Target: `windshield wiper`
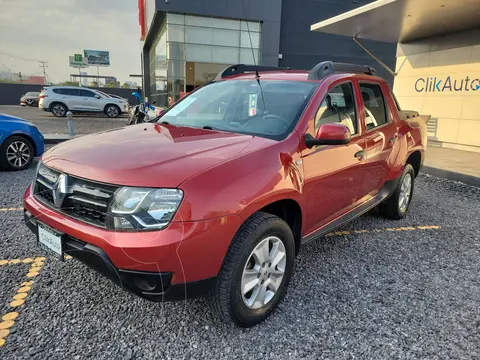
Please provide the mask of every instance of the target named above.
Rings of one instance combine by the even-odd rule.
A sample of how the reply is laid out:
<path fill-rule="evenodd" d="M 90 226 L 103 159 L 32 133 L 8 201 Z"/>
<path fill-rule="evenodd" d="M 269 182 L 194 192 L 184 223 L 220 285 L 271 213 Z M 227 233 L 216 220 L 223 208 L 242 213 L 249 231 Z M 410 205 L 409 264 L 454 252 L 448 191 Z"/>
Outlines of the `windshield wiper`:
<path fill-rule="evenodd" d="M 166 124 L 166 125 L 170 124 L 170 123 L 166 121 L 162 121 L 161 124 Z"/>

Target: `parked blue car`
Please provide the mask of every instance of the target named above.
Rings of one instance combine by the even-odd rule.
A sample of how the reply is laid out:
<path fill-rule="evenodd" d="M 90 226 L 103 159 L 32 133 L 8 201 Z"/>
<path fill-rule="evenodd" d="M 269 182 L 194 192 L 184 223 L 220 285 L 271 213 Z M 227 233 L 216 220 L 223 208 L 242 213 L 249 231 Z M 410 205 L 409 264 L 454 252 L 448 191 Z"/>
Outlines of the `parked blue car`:
<path fill-rule="evenodd" d="M 20 118 L 0 113 L 0 168 L 11 171 L 22 170 L 28 168 L 35 157 L 43 155 L 44 149 L 44 137 L 33 123 Z"/>

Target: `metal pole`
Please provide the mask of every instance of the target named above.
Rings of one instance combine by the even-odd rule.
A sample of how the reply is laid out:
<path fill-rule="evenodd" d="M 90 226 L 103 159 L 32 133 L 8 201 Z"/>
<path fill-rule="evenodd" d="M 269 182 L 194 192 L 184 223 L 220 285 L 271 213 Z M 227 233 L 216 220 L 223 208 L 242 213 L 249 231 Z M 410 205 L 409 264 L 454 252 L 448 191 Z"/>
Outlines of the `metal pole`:
<path fill-rule="evenodd" d="M 97 64 L 97 86 L 100 87 L 100 83 L 99 82 L 100 78 L 99 71 L 99 67 Z"/>
<path fill-rule="evenodd" d="M 395 77 L 398 74 L 392 70 L 382 61 L 378 58 L 366 48 L 359 42 L 356 36 L 354 37 L 353 38 L 354 42 L 356 43 L 376 61 L 387 71 L 393 76 Z"/>
<path fill-rule="evenodd" d="M 67 117 L 67 124 L 68 132 L 70 136 L 74 136 L 75 132 L 75 128 L 74 124 L 73 115 L 71 111 L 68 111 L 66 115 Z"/>

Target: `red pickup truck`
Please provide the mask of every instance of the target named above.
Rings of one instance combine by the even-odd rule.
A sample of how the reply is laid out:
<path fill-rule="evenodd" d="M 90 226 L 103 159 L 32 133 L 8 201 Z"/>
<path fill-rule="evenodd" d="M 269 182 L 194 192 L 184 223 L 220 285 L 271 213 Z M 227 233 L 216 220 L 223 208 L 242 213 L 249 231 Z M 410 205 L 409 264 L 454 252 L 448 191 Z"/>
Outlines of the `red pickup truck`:
<path fill-rule="evenodd" d="M 67 254 L 84 262 L 133 293 L 154 301 L 172 300 L 207 294 L 214 310 L 223 318 L 242 326 L 251 326 L 260 322 L 277 306 L 284 296 L 294 267 L 294 260 L 302 245 L 361 215 L 378 205 L 381 213 L 389 218 L 398 219 L 406 216 L 412 196 L 415 177 L 422 166 L 426 144 L 426 124 L 414 111 L 401 111 L 385 80 L 376 76 L 372 67 L 324 62 L 307 72 L 257 66 L 234 65 L 221 72 L 214 81 L 194 91 L 169 108 L 154 122 L 86 136 L 60 144 L 47 152 L 39 164 L 34 182 L 26 191 L 24 201 L 26 223 L 37 236 L 37 244 L 61 260 Z"/>

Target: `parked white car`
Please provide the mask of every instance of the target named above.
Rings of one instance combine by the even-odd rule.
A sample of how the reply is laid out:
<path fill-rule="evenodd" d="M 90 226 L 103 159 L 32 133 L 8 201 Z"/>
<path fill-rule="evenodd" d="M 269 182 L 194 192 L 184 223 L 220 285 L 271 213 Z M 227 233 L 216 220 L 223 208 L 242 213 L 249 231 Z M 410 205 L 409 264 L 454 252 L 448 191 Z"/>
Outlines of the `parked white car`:
<path fill-rule="evenodd" d="M 79 87 L 57 86 L 51 86 L 43 89 L 39 97 L 39 109 L 52 113 L 58 117 L 64 117 L 69 110 L 74 113 L 85 112 L 104 112 L 108 117 L 113 118 L 118 117 L 120 114 L 128 111 L 128 102 L 122 99 L 119 99 L 104 95 L 100 92 L 93 89 Z"/>

